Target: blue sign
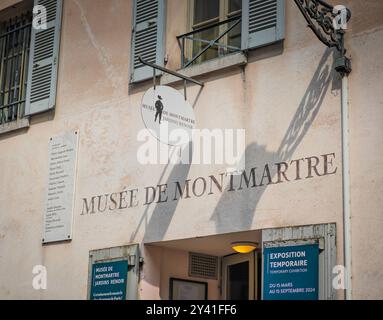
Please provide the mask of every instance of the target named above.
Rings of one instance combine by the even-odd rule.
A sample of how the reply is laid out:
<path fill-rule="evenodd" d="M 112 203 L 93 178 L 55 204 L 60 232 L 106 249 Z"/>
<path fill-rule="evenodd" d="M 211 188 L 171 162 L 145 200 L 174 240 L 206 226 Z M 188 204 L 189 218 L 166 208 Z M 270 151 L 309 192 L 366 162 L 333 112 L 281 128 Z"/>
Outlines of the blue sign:
<path fill-rule="evenodd" d="M 318 300 L 319 250 L 318 244 L 302 245 L 282 247 L 278 247 L 264 248 L 264 276 L 263 299 L 266 300 Z"/>
<path fill-rule="evenodd" d="M 126 300 L 127 275 L 128 273 L 128 262 L 125 260 L 118 261 L 93 264 L 92 269 L 92 276 L 91 291 L 90 300 Z"/>

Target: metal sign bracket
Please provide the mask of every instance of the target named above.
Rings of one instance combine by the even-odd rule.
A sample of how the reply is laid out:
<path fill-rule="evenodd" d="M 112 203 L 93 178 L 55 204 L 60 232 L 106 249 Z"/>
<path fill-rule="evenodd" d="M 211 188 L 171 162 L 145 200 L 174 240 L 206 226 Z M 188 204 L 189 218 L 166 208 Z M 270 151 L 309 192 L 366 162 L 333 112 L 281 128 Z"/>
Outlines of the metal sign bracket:
<path fill-rule="evenodd" d="M 139 57 L 139 61 L 143 64 L 153 68 L 153 82 L 154 90 L 156 87 L 156 74 L 155 70 L 159 70 L 184 80 L 183 82 L 184 84 L 184 95 L 186 101 L 187 99 L 187 82 L 191 82 L 198 85 L 202 87 L 204 87 L 204 83 L 174 71 L 170 70 L 166 68 L 149 62 Z"/>

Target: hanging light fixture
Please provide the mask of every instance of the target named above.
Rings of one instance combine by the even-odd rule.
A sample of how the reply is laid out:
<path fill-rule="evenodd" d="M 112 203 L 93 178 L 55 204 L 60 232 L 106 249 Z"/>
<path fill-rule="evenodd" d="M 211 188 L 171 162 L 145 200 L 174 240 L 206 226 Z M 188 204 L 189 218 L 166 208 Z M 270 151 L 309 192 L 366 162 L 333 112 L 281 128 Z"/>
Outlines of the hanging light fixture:
<path fill-rule="evenodd" d="M 231 245 L 232 249 L 238 253 L 244 254 L 249 253 L 257 249 L 258 245 L 259 244 L 255 242 L 243 241 L 239 241 L 237 242 L 233 242 Z"/>

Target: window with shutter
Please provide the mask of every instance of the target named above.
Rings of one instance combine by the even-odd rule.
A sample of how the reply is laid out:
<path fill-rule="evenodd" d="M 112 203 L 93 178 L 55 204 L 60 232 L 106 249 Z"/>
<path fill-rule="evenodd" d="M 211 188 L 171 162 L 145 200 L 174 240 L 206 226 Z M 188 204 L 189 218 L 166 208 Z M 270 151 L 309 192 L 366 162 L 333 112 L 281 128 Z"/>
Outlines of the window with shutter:
<path fill-rule="evenodd" d="M 22 118 L 24 113 L 26 95 L 28 64 L 29 59 L 30 41 L 32 14 L 32 5 L 23 12 L 15 16 L 1 18 L 0 25 L 0 134 L 5 125 L 16 122 Z"/>
<path fill-rule="evenodd" d="M 242 50 L 247 50 L 267 45 L 281 40 L 284 38 L 285 28 L 285 0 L 243 0 L 242 34 Z"/>
<path fill-rule="evenodd" d="M 131 82 L 137 82 L 149 79 L 153 76 L 153 69 L 142 64 L 139 60 L 140 55 L 144 60 L 163 66 L 164 64 L 164 54 L 165 0 L 134 0 L 134 11 L 132 33 L 131 78 Z"/>
<path fill-rule="evenodd" d="M 45 6 L 47 14 L 47 29 L 40 29 L 32 28 L 31 43 L 31 47 L 29 65 L 26 108 L 25 115 L 29 116 L 43 112 L 54 108 L 56 103 L 56 92 L 59 48 L 61 28 L 61 21 L 63 0 L 34 0 L 34 5 Z"/>

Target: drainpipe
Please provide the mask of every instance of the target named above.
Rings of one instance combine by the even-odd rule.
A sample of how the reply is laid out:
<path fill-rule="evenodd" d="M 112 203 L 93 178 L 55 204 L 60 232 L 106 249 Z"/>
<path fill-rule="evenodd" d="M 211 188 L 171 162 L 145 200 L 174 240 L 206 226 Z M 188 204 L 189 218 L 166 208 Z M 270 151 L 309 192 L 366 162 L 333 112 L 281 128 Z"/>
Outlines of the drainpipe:
<path fill-rule="evenodd" d="M 349 124 L 349 108 L 350 104 L 349 91 L 349 76 L 352 70 L 350 60 L 346 56 L 345 43 L 345 29 L 339 30 L 340 42 L 340 56 L 336 59 L 335 66 L 336 71 L 342 76 L 341 101 L 341 132 L 342 154 L 342 196 L 343 218 L 343 251 L 345 271 L 345 300 L 352 300 L 352 268 L 351 219 L 351 205 L 350 182 L 350 155 Z"/>
<path fill-rule="evenodd" d="M 351 17 L 351 11 L 344 6 L 337 6 L 335 7 L 323 0 L 294 0 L 295 3 L 307 22 L 307 26 L 311 29 L 320 41 L 330 48 L 334 47 L 338 49 L 339 56 L 335 62 L 335 69 L 342 77 L 341 110 L 341 124 L 342 162 L 342 193 L 343 215 L 343 253 L 345 269 L 345 297 L 348 301 L 352 299 L 352 274 L 351 263 L 352 255 L 351 236 L 350 189 L 349 132 L 349 74 L 352 72 L 350 59 L 346 57 L 346 52 L 344 42 L 345 32 L 347 24 Z M 334 21 L 338 24 L 335 28 Z M 339 26 L 339 16 L 341 23 Z"/>
<path fill-rule="evenodd" d="M 342 167 L 343 211 L 343 232 L 344 262 L 346 271 L 345 276 L 346 277 L 345 282 L 346 286 L 345 295 L 346 300 L 352 300 L 352 273 L 351 256 L 352 252 L 351 237 L 351 215 L 350 204 L 351 200 L 350 189 L 350 156 L 349 133 L 349 79 L 347 74 L 344 74 L 342 78 L 341 116 L 342 144 L 342 160 L 343 164 Z"/>

